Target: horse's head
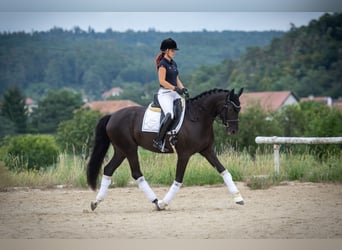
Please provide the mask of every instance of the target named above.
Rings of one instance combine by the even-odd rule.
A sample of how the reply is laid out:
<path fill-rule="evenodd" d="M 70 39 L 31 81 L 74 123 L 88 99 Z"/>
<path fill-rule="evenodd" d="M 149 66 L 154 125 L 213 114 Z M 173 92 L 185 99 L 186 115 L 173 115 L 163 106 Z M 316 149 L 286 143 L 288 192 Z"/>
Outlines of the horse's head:
<path fill-rule="evenodd" d="M 226 128 L 227 132 L 231 134 L 236 134 L 238 131 L 238 115 L 241 109 L 239 98 L 243 92 L 243 88 L 242 87 L 238 93 L 239 94 L 235 94 L 233 89 L 229 92 L 226 98 L 225 103 L 222 108 L 222 109 L 219 114 L 220 119 L 221 119 L 223 124 Z"/>

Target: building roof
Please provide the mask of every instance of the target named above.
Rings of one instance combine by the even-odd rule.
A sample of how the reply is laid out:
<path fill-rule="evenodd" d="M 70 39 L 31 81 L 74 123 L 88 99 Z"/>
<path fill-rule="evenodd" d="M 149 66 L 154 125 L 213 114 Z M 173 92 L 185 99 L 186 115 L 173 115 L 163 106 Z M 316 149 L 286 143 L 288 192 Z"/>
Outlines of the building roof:
<path fill-rule="evenodd" d="M 28 105 L 33 104 L 34 103 L 33 99 L 32 99 L 28 97 L 25 99 L 25 104 Z"/>
<path fill-rule="evenodd" d="M 116 96 L 120 95 L 123 91 L 120 87 L 116 87 L 112 88 L 109 90 L 103 93 L 102 96 L 103 98 L 107 98 L 111 96 Z"/>
<path fill-rule="evenodd" d="M 82 106 L 85 108 L 88 107 L 92 109 L 93 110 L 98 110 L 102 113 L 105 114 L 109 114 L 117 111 L 123 108 L 129 107 L 132 106 L 140 106 L 140 105 L 132 101 L 128 100 L 112 100 L 108 101 L 95 101 L 86 103 Z"/>
<path fill-rule="evenodd" d="M 298 103 L 298 98 L 290 91 L 269 91 L 265 92 L 257 92 L 243 93 L 240 98 L 241 108 L 242 106 L 242 111 L 246 110 L 250 105 L 260 105 L 263 110 L 270 111 L 276 111 L 278 110 L 285 105 Z"/>

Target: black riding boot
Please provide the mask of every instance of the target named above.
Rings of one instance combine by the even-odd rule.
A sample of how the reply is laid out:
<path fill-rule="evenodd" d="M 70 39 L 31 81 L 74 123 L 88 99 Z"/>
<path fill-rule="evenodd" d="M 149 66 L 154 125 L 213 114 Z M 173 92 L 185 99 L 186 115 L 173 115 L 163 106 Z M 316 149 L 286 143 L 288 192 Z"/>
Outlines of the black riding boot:
<path fill-rule="evenodd" d="M 164 139 L 169 127 L 171 124 L 173 120 L 170 113 L 167 113 L 162 122 L 161 123 L 161 124 L 158 135 L 153 141 L 153 145 L 154 147 L 159 149 L 162 152 L 168 152 L 168 149 L 164 148 L 163 149 L 163 145 Z"/>

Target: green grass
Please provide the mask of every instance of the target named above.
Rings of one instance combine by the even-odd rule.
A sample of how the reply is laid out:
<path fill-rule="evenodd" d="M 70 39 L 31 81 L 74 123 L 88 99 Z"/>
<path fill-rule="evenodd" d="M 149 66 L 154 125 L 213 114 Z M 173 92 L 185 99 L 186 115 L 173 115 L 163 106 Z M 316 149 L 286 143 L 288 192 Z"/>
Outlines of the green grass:
<path fill-rule="evenodd" d="M 342 154 L 326 156 L 323 161 L 308 153 L 297 154 L 289 152 L 284 152 L 280 154 L 280 171 L 278 175 L 274 173 L 273 151 L 271 149 L 269 153 L 259 153 L 253 158 L 246 152 L 235 152 L 231 150 L 219 155 L 219 159 L 224 166 L 230 171 L 235 181 L 244 181 L 251 189 L 264 189 L 273 185 L 277 185 L 283 181 L 290 181 L 294 180 L 314 182 L 335 182 L 342 183 Z M 44 171 L 11 172 L 5 167 L 4 163 L 0 162 L 0 188 L 18 186 L 41 187 L 50 187 L 58 185 L 63 185 L 83 188 L 87 187 L 85 170 L 86 166 L 86 162 L 80 157 L 76 155 L 69 155 L 64 153 L 59 155 L 58 163 Z M 170 185 L 173 181 L 175 177 L 177 157 L 175 154 L 161 155 L 163 154 L 156 154 L 140 149 L 139 156 L 142 171 L 145 177 L 151 185 Z M 223 184 L 222 178 L 212 166 L 200 155 L 196 154 L 189 161 L 184 178 L 184 185 L 190 186 L 197 185 L 206 185 Z M 113 177 L 115 187 L 124 187 L 135 183 L 131 175 L 127 160 L 125 160 L 122 165 L 118 168 Z M 110 158 L 109 156 L 104 163 L 105 164 Z M 112 151 L 107 154 L 111 155 Z"/>
<path fill-rule="evenodd" d="M 84 187 L 87 185 L 86 182 L 84 163 L 81 158 L 74 155 L 72 156 L 65 154 L 60 154 L 59 156 L 58 163 L 54 166 L 49 167 L 45 170 L 36 170 L 17 172 L 8 171 L 4 164 L 5 163 L 0 162 L 0 169 L 1 177 L 0 188 L 12 186 L 20 186 L 39 187 L 43 186 L 46 187 L 50 187 L 58 185 L 67 185 L 77 187 Z"/>

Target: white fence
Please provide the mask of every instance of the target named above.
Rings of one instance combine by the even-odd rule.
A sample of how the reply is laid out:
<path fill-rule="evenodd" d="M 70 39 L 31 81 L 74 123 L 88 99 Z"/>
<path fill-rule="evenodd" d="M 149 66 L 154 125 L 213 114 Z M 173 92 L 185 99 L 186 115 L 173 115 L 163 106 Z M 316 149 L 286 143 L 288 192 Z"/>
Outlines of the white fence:
<path fill-rule="evenodd" d="M 275 171 L 278 175 L 279 171 L 279 151 L 281 144 L 341 144 L 342 142 L 342 137 L 279 137 L 275 136 L 271 137 L 266 137 L 258 136 L 254 139 L 257 144 L 273 144 L 274 152 L 274 157 Z"/>

